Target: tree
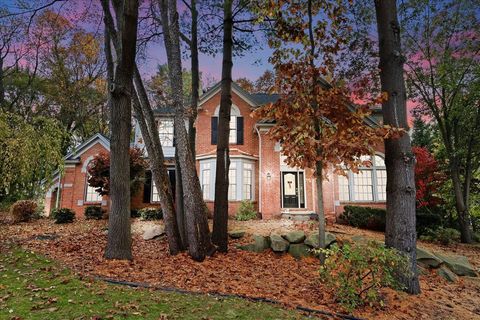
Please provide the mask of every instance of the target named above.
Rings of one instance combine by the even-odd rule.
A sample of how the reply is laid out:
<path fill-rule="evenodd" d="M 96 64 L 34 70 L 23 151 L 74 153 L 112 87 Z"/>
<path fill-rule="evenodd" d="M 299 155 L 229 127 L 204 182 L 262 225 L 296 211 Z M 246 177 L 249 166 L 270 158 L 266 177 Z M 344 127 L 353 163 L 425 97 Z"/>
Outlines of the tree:
<path fill-rule="evenodd" d="M 275 91 L 275 74 L 270 70 L 266 70 L 255 82 L 255 88 L 254 92 L 259 93 L 271 93 Z"/>
<path fill-rule="evenodd" d="M 63 163 L 63 155 L 61 151 L 61 144 L 66 134 L 56 120 L 39 116 L 33 117 L 28 123 L 19 115 L 0 110 L 0 177 L 0 203 L 9 203 L 21 199 L 32 199 L 40 196 L 49 182 L 54 172 L 60 168 Z"/>
<path fill-rule="evenodd" d="M 416 194 L 417 208 L 428 207 L 434 207 L 439 205 L 444 201 L 438 195 L 438 193 L 445 181 L 445 175 L 441 172 L 437 161 L 427 148 L 423 147 L 413 147 L 412 150 L 415 155 L 416 160 L 415 169 L 415 178 Z"/>
<path fill-rule="evenodd" d="M 149 101 L 146 89 L 137 66 L 135 65 L 133 74 L 135 94 L 132 102 L 145 145 L 150 158 L 152 175 L 159 193 L 160 202 L 164 217 L 165 229 L 169 245 L 170 254 L 175 255 L 184 248 L 180 238 L 173 202 L 173 197 L 171 191 L 170 182 L 168 176 L 163 152 L 159 137 L 158 129 L 154 117 L 152 108 Z M 113 82 L 113 58 L 111 48 L 112 42 L 118 57 L 120 53 L 121 44 L 119 40 L 119 36 L 107 1 L 103 1 L 102 5 L 104 13 L 104 20 L 106 28 L 106 33 L 105 52 L 107 60 L 107 71 L 110 76 L 108 81 Z"/>
<path fill-rule="evenodd" d="M 438 154 L 448 165 L 448 170 L 455 199 L 455 207 L 459 222 L 462 242 L 472 242 L 472 230 L 469 208 L 471 203 L 470 192 L 473 177 L 480 168 L 480 138 L 478 134 L 480 127 L 480 65 L 477 60 L 480 50 L 480 40 L 477 36 L 480 32 L 479 2 L 465 0 L 459 1 L 450 0 L 446 1 L 405 1 L 400 8 L 402 29 L 406 52 L 406 74 L 411 96 L 418 104 L 416 111 L 425 116 L 439 133 L 440 150 Z"/>
<path fill-rule="evenodd" d="M 310 1 L 298 3 L 293 1 L 273 3 L 264 8 L 271 19 L 275 21 L 275 33 L 271 34 L 268 42 L 274 51 L 270 61 L 274 66 L 276 75 L 276 86 L 280 95 L 278 101 L 259 110 L 256 114 L 261 117 L 275 120 L 275 124 L 270 131 L 270 135 L 282 144 L 282 151 L 289 165 L 304 168 L 310 168 L 315 171 L 320 243 L 321 248 L 325 246 L 325 223 L 322 182 L 324 169 L 331 165 L 336 172 L 343 172 L 344 168 L 356 171 L 361 162 L 360 156 L 374 154 L 374 147 L 382 141 L 382 135 L 389 133 L 386 129 L 365 125 L 365 117 L 369 115 L 369 105 L 380 100 L 375 99 L 362 106 L 354 106 L 350 100 L 351 93 L 341 79 L 335 77 L 337 68 L 342 63 L 336 60 L 336 54 L 344 42 L 338 35 L 338 30 L 345 27 L 345 2 L 331 1 L 319 2 Z M 365 91 L 357 91 L 356 96 L 362 99 L 365 95 Z"/>
<path fill-rule="evenodd" d="M 133 91 L 133 78 L 135 63 L 138 17 L 138 9 L 139 5 L 137 0 L 112 1 L 115 9 L 119 28 L 120 47 L 118 53 L 113 84 L 110 89 L 111 123 L 111 149 L 110 182 L 111 211 L 109 216 L 108 239 L 105 254 L 106 259 L 132 259 L 131 244 L 130 215 L 130 190 L 128 181 L 130 181 L 130 164 L 129 155 L 131 124 L 131 95 Z M 105 3 L 108 0 L 101 0 Z"/>
<path fill-rule="evenodd" d="M 254 92 L 254 83 L 250 80 L 247 78 L 243 77 L 235 80 L 236 83 L 243 89 L 248 92 Z"/>
<path fill-rule="evenodd" d="M 422 117 L 418 112 L 414 112 L 413 115 L 414 119 L 413 122 L 412 145 L 419 147 L 425 148 L 432 151 L 433 143 L 433 131 L 431 125 L 427 124 L 422 118 Z"/>
<path fill-rule="evenodd" d="M 227 252 L 228 248 L 228 194 L 229 180 L 228 176 L 230 163 L 229 154 L 230 113 L 232 102 L 231 90 L 232 80 L 232 67 L 233 33 L 232 0 L 224 0 L 224 20 L 223 53 L 221 91 L 221 97 L 218 121 L 217 140 L 216 166 L 215 187 L 214 216 L 212 240 L 218 247 L 220 252 Z"/>
<path fill-rule="evenodd" d="M 416 231 L 415 182 L 414 175 L 415 157 L 412 151 L 409 134 L 404 134 L 399 137 L 385 138 L 385 159 L 387 174 L 387 207 L 385 241 L 386 245 L 396 249 L 408 256 L 411 274 L 400 274 L 399 279 L 409 293 L 416 294 L 420 293 L 416 257 Z M 385 125 L 403 129 L 408 132 L 405 82 L 403 76 L 403 59 L 400 35 L 400 27 L 398 22 L 396 0 L 375 0 L 375 6 L 379 44 L 381 90 L 387 95 L 387 99 L 382 103 L 382 110 Z"/>
<path fill-rule="evenodd" d="M 110 192 L 110 154 L 103 152 L 94 157 L 89 164 L 87 170 L 89 178 L 88 179 L 88 184 L 93 187 L 95 187 L 97 192 L 101 195 L 108 195 Z M 137 192 L 143 181 L 147 164 L 142 151 L 138 148 L 132 148 L 129 150 L 130 160 L 130 186 L 131 194 L 133 195 Z"/>
<path fill-rule="evenodd" d="M 180 166 L 182 173 L 182 180 L 184 191 L 184 200 L 186 219 L 186 230 L 188 242 L 188 250 L 193 259 L 197 261 L 204 261 L 206 254 L 213 254 L 215 249 L 211 242 L 207 217 L 205 212 L 203 199 L 192 152 L 189 146 L 189 141 L 185 125 L 185 115 L 183 103 L 183 84 L 181 76 L 181 69 L 180 32 L 179 27 L 178 14 L 175 0 L 159 0 L 164 43 L 167 55 L 170 85 L 172 89 L 172 96 L 175 113 L 174 123 L 176 143 Z"/>

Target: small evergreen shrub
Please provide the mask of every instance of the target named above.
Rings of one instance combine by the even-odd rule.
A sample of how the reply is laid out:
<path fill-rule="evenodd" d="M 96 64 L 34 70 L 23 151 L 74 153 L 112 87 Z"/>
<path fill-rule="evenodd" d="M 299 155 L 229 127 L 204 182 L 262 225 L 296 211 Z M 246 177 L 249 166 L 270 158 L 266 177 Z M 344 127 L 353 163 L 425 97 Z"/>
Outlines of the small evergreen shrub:
<path fill-rule="evenodd" d="M 36 202 L 31 200 L 21 200 L 17 201 L 12 205 L 10 209 L 10 213 L 13 218 L 14 223 L 15 222 L 27 222 L 31 220 L 34 216 L 37 210 L 38 206 Z"/>
<path fill-rule="evenodd" d="M 140 219 L 145 221 L 158 220 L 162 219 L 163 218 L 163 214 L 161 209 L 160 208 L 148 207 L 147 208 L 143 208 L 138 211 L 140 216 Z"/>
<path fill-rule="evenodd" d="M 314 250 L 323 253 L 326 257 L 325 263 L 320 269 L 320 281 L 335 294 L 335 299 L 349 312 L 358 307 L 366 305 L 374 307 L 383 306 L 383 302 L 380 295 L 380 288 L 389 287 L 398 290 L 402 288 L 395 275 L 401 274 L 408 275 L 410 271 L 408 267 L 408 258 L 400 254 L 397 250 L 384 247 L 383 245 L 372 241 L 372 242 L 360 244 L 345 244 L 340 248 L 336 243 L 329 249 L 322 249 Z"/>
<path fill-rule="evenodd" d="M 474 232 L 472 235 L 473 241 L 479 243 L 480 243 L 480 232 Z"/>
<path fill-rule="evenodd" d="M 103 218 L 104 214 L 104 210 L 99 206 L 89 206 L 85 208 L 85 212 L 84 212 L 86 219 L 92 219 L 99 220 Z"/>
<path fill-rule="evenodd" d="M 257 213 L 254 208 L 253 202 L 247 200 L 243 200 L 240 204 L 238 211 L 237 210 L 236 220 L 241 221 L 245 221 L 254 219 L 257 217 Z"/>
<path fill-rule="evenodd" d="M 54 219 L 56 224 L 71 223 L 75 218 L 75 213 L 73 210 L 66 208 L 59 208 L 61 209 L 56 209 L 52 210 L 51 215 L 52 213 L 52 218 Z"/>
<path fill-rule="evenodd" d="M 442 224 L 442 217 L 438 214 L 426 212 L 424 212 L 417 210 L 416 219 L 416 229 L 418 234 L 421 235 L 425 234 L 430 229 L 435 229 L 441 226 Z"/>
<path fill-rule="evenodd" d="M 457 229 L 449 228 L 438 227 L 437 229 L 430 229 L 426 230 L 425 234 L 419 237 L 420 240 L 432 242 L 436 242 L 440 243 L 444 245 L 448 245 L 454 242 L 460 242 L 460 233 Z"/>
<path fill-rule="evenodd" d="M 384 209 L 356 206 L 344 206 L 344 212 L 340 216 L 340 220 L 349 225 L 359 228 L 381 231 L 385 231 L 386 215 L 386 210 Z"/>

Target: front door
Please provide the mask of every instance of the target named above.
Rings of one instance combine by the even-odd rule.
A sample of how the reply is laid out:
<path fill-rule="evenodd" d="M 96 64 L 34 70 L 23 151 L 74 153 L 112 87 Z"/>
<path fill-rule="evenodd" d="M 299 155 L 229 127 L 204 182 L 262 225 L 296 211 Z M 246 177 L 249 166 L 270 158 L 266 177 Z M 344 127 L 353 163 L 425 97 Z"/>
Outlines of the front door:
<path fill-rule="evenodd" d="M 283 202 L 283 208 L 298 208 L 299 203 L 298 188 L 298 172 L 282 172 L 282 180 Z"/>

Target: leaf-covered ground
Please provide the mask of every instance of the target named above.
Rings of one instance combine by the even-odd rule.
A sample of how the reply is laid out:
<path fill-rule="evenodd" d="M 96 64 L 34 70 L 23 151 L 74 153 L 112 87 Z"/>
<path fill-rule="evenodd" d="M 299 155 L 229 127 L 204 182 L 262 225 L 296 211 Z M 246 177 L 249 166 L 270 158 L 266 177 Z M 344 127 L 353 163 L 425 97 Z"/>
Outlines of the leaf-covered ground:
<path fill-rule="evenodd" d="M 249 302 L 242 299 L 222 298 L 216 298 L 203 295 L 189 295 L 123 287 L 107 284 L 103 282 L 82 280 L 67 269 L 61 267 L 56 263 L 31 252 L 19 250 L 0 253 L 0 319 L 140 319 L 301 319 L 302 315 L 292 311 L 283 310 L 270 304 Z"/>
<path fill-rule="evenodd" d="M 212 293 L 216 292 L 266 298 L 282 302 L 287 307 L 301 306 L 333 312 L 342 312 L 340 306 L 333 301 L 333 294 L 324 289 L 318 280 L 318 261 L 312 258 L 297 261 L 287 255 L 279 256 L 271 252 L 257 254 L 235 249 L 235 241 L 230 242 L 230 250 L 228 254 L 217 254 L 202 263 L 193 262 L 186 253 L 172 257 L 168 255 L 167 246 L 165 239 L 144 241 L 138 233 L 134 233 L 133 250 L 134 258 L 133 262 L 109 261 L 105 260 L 102 255 L 106 242 L 106 221 L 79 221 L 69 225 L 56 225 L 48 220 L 41 220 L 32 223 L 1 227 L 5 230 L 0 233 L 0 243 L 12 242 L 27 249 L 44 254 L 83 275 L 94 276 L 145 283 L 162 287 L 173 287 L 197 292 Z M 480 319 L 480 278 L 462 278 L 459 282 L 450 284 L 433 273 L 421 276 L 422 295 L 412 296 L 390 290 L 383 291 L 387 304 L 382 310 L 367 308 L 354 312 L 358 316 L 370 319 Z M 268 234 L 272 231 L 284 231 L 299 228 L 314 232 L 315 224 L 294 224 L 290 222 L 278 221 L 267 222 L 257 221 L 242 223 L 231 221 L 232 227 L 244 229 L 248 231 Z M 475 267 L 480 267 L 480 247 L 457 245 L 446 248 L 430 244 L 421 244 L 432 249 L 466 255 Z M 374 238 L 382 238 L 382 234 L 337 225 L 328 227 L 340 239 L 358 234 Z M 136 231 L 141 230 L 143 224 L 136 222 L 132 228 Z M 248 237 L 239 242 L 250 242 Z"/>

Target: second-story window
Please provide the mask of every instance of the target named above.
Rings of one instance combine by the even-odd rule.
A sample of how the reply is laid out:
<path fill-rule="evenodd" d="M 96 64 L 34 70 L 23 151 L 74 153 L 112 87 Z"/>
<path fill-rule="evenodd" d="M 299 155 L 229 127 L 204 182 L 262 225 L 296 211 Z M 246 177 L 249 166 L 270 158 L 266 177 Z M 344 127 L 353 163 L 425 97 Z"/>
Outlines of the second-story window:
<path fill-rule="evenodd" d="M 171 147 L 173 146 L 174 134 L 174 123 L 173 119 L 167 119 L 163 118 L 165 119 L 160 119 L 158 123 L 158 128 L 160 141 L 163 147 Z"/>
<path fill-rule="evenodd" d="M 235 116 L 231 116 L 230 118 L 230 122 L 229 127 L 230 125 L 229 138 L 229 144 L 236 144 L 237 142 L 237 117 Z"/>

